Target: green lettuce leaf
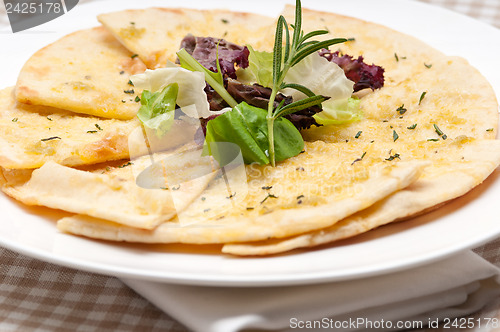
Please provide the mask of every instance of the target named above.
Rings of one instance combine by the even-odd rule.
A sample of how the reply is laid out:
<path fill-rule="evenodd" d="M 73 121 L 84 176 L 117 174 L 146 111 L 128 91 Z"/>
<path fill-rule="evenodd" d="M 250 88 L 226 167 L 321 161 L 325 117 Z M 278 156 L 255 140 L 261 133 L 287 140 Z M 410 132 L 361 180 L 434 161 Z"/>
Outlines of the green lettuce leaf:
<path fill-rule="evenodd" d="M 331 97 L 328 101 L 322 103 L 323 111 L 313 116 L 319 124 L 326 125 L 336 125 L 348 123 L 361 120 L 363 115 L 359 108 L 359 100 L 356 98 L 350 98 L 353 92 L 353 88 L 354 82 L 346 78 L 344 71 L 336 64 L 329 61 L 318 54 L 314 53 L 307 57 L 302 61 L 290 69 L 285 79 L 286 84 L 299 84 L 304 86 L 311 90 L 314 94 Z M 270 52 L 261 52 L 255 51 L 252 47 L 247 45 L 250 51 L 250 55 L 249 60 L 250 64 L 248 68 L 241 71 L 242 80 L 246 82 L 256 82 L 261 85 L 268 86 L 272 86 L 272 60 L 273 54 Z M 295 89 L 287 88 L 280 91 L 286 95 L 291 96 L 295 102 L 306 98 L 305 94 Z"/>
<path fill-rule="evenodd" d="M 343 100 L 352 96 L 354 83 L 345 76 L 344 70 L 334 63 L 329 61 L 315 52 L 305 58 L 299 63 L 290 69 L 287 74 L 284 81 L 288 84 L 293 83 L 300 84 L 306 87 L 315 94 L 330 97 L 330 100 Z M 294 101 L 300 100 L 306 98 L 306 95 L 301 92 L 294 89 L 285 89 L 280 92 L 292 97 Z"/>
<path fill-rule="evenodd" d="M 174 111 L 176 107 L 176 103 L 179 87 L 177 83 L 173 83 L 168 85 L 158 92 L 152 92 L 148 90 L 143 90 L 141 97 L 141 106 L 137 114 L 137 116 L 144 126 L 146 128 L 154 131 L 156 135 L 160 138 L 170 129 L 174 121 Z"/>
<path fill-rule="evenodd" d="M 154 70 L 146 70 L 145 73 L 132 76 L 131 80 L 135 87 L 141 89 L 150 91 L 155 93 L 161 91 L 167 86 L 173 83 L 178 84 L 179 88 L 176 103 L 187 116 L 198 119 L 200 117 L 207 117 L 213 114 L 209 110 L 209 105 L 204 89 L 206 85 L 204 74 L 197 72 L 193 72 L 177 66 L 172 67 L 161 68 Z"/>
<path fill-rule="evenodd" d="M 271 87 L 273 82 L 273 75 L 272 71 L 273 67 L 273 53 L 269 52 L 265 52 L 255 51 L 251 45 L 246 45 L 250 52 L 249 57 L 249 66 L 245 69 L 241 69 L 238 73 L 238 80 L 244 83 L 250 84 L 257 83 L 263 86 L 267 87 Z"/>
<path fill-rule="evenodd" d="M 270 163 L 269 156 L 269 141 L 267 135 L 267 111 L 244 103 L 240 103 L 231 110 L 208 122 L 207 126 L 206 145 L 209 153 L 223 166 L 227 165 L 234 157 L 232 151 L 223 151 L 224 144 L 218 146 L 216 142 L 230 142 L 238 145 L 240 149 L 245 163 L 248 164 L 255 162 L 263 165 Z M 294 125 L 287 119 L 280 117 L 274 123 L 274 134 L 276 161 L 281 161 L 297 155 L 304 149 L 304 142 L 300 133 Z"/>
<path fill-rule="evenodd" d="M 322 112 L 318 113 L 313 116 L 318 123 L 324 125 L 336 125 L 349 123 L 361 120 L 364 117 L 360 109 L 360 99 L 352 97 L 353 98 L 349 98 L 340 100 L 328 100 L 322 104 L 323 108 Z"/>

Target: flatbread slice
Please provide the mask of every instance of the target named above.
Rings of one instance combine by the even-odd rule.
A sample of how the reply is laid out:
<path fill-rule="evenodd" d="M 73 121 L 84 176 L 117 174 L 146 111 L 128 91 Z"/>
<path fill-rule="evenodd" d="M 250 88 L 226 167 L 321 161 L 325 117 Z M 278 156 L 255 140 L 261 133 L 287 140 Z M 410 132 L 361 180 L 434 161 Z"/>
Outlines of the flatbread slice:
<path fill-rule="evenodd" d="M 123 226 L 100 219 L 78 216 L 61 219 L 58 223 L 58 228 L 63 231 L 95 238 L 119 241 L 165 243 L 185 243 L 198 244 L 254 241 L 272 238 L 281 238 L 334 224 L 347 216 L 367 207 L 391 193 L 405 187 L 417 179 L 426 162 L 414 161 L 395 163 L 382 161 L 378 158 L 362 163 L 352 163 L 361 153 L 356 149 L 341 151 L 339 146 L 315 142 L 306 146 L 306 152 L 298 156 L 287 160 L 274 169 L 252 165 L 247 167 L 248 181 L 248 193 L 240 203 L 225 208 L 220 204 L 215 204 L 211 197 L 216 197 L 217 190 L 226 190 L 223 179 L 217 179 L 182 213 L 187 214 L 186 219 L 192 218 L 193 222 L 181 225 L 175 220 L 163 223 L 153 230 L 145 231 Z M 231 197 L 239 197 L 241 192 L 231 190 Z M 214 214 L 210 219 L 206 215 L 218 209 L 220 214 Z M 226 193 L 225 201 L 231 199 Z"/>
<path fill-rule="evenodd" d="M 193 199 L 199 195 L 215 175 L 208 172 L 184 182 L 176 191 L 176 199 L 174 203 L 169 183 L 164 181 L 164 185 L 156 189 L 140 188 L 136 183 L 136 174 L 152 165 L 151 156 L 144 156 L 129 162 L 118 164 L 98 165 L 85 170 L 74 169 L 51 162 L 46 163 L 39 169 L 33 171 L 25 170 L 9 170 L 3 169 L 0 183 L 4 192 L 15 199 L 27 205 L 37 205 L 97 217 L 105 218 L 121 224 L 139 228 L 152 229 L 160 223 L 170 219 L 189 205 Z M 212 169 L 211 157 L 197 158 L 195 168 L 188 155 L 183 159 L 176 158 L 177 164 L 164 169 L 167 178 L 175 179 L 178 174 L 186 171 L 195 172 L 204 167 Z M 159 154 L 154 156 L 159 161 L 169 154 Z"/>
<path fill-rule="evenodd" d="M 415 215 L 463 195 L 486 179 L 500 164 L 500 141 L 494 140 L 471 140 L 461 144 L 451 143 L 442 143 L 435 147 L 435 151 L 429 150 L 429 158 L 434 161 L 432 165 L 426 168 L 421 177 L 411 185 L 393 194 L 364 210 L 350 216 L 330 227 L 284 239 L 242 244 L 226 244 L 221 251 L 225 253 L 244 256 L 253 255 L 267 255 L 280 253 L 299 248 L 312 247 L 333 242 L 363 233 L 380 226 Z"/>
<path fill-rule="evenodd" d="M 353 38 L 353 40 L 330 48 L 355 57 L 362 56 L 367 64 L 374 63 L 384 68 L 385 83 L 382 89 L 371 91 L 367 89 L 357 93 L 361 98 L 361 109 L 364 115 L 363 121 L 353 123 L 349 125 L 316 127 L 304 132 L 305 138 L 311 140 L 323 140 L 329 142 L 340 142 L 353 139 L 359 131 L 363 132 L 356 140 L 383 142 L 394 141 L 394 130 L 398 136 L 398 142 L 412 142 L 429 139 L 440 139 L 435 124 L 447 138 L 454 138 L 464 135 L 481 139 L 493 139 L 497 136 L 499 119 L 498 104 L 494 90 L 485 78 L 462 57 L 448 56 L 413 37 L 380 25 L 347 16 L 307 9 L 303 9 L 302 21 L 304 32 L 320 29 L 327 29 L 330 33 L 316 39 L 326 39 L 338 37 Z M 290 21 L 294 17 L 295 7 L 287 6 L 282 14 Z"/>
<path fill-rule="evenodd" d="M 166 66 L 167 60 L 174 62 L 182 40 L 188 33 L 197 36 L 222 38 L 240 45 L 250 44 L 258 48 L 270 48 L 266 41 L 273 39 L 272 34 L 275 26 L 273 18 L 255 14 L 234 12 L 223 10 L 201 10 L 178 8 L 151 8 L 147 9 L 128 10 L 98 15 L 98 20 L 126 47 L 142 59 L 149 69 L 153 69 Z"/>
<path fill-rule="evenodd" d="M 139 103 L 134 99 L 141 93 L 128 83 L 131 75 L 144 72 L 146 68 L 143 62 L 126 49 L 103 27 L 98 27 L 90 29 L 83 30 L 70 34 L 38 51 L 26 62 L 19 75 L 16 88 L 16 96 L 18 101 L 29 104 L 49 106 L 66 110 L 108 118 L 125 119 L 132 119 L 138 111 Z"/>
<path fill-rule="evenodd" d="M 68 166 L 75 166 L 99 163 L 114 160 L 129 158 L 128 139 L 129 135 L 140 125 L 138 120 L 120 120 L 99 118 L 94 116 L 78 115 L 68 111 L 48 107 L 28 105 L 16 102 L 12 87 L 0 91 L 0 131 L 2 135 L 0 139 L 0 167 L 14 169 L 31 169 L 40 167 L 46 162 L 51 161 Z"/>

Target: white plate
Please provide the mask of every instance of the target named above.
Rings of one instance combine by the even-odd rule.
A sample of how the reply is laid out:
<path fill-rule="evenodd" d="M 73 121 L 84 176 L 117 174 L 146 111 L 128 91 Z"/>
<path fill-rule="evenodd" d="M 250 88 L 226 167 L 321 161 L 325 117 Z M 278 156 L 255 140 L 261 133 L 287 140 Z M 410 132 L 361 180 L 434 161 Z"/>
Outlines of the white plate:
<path fill-rule="evenodd" d="M 482 185 L 463 197 L 434 212 L 407 222 L 390 225 L 348 241 L 314 250 L 298 251 L 291 254 L 265 258 L 236 258 L 217 254 L 218 247 L 202 247 L 204 253 L 187 251 L 186 247 L 171 245 L 126 245 L 96 241 L 58 233 L 54 222 L 61 216 L 60 212 L 39 208 L 27 208 L 5 197 L 0 196 L 0 209 L 2 216 L 0 224 L 0 245 L 40 259 L 72 267 L 116 276 L 185 284 L 231 286 L 263 286 L 301 284 L 357 278 L 404 269 L 436 260 L 484 242 L 500 234 L 499 212 L 500 172 L 496 172 Z M 415 36 L 450 55 L 463 55 L 486 76 L 500 97 L 500 67 L 497 56 L 500 52 L 500 44 L 492 41 L 500 41 L 500 31 L 490 26 L 442 9 L 415 2 L 396 0 L 374 1 L 369 0 L 335 1 L 303 0 L 304 7 L 336 12 L 384 24 L 398 30 Z M 0 69 L 3 86 L 13 85 L 23 64 L 34 51 L 72 31 L 97 25 L 96 14 L 107 11 L 150 6 L 178 6 L 178 1 L 149 1 L 115 0 L 82 4 L 61 18 L 26 32 L 15 34 L 5 31 L 0 33 L 2 44 Z M 197 8 L 223 8 L 277 15 L 286 1 L 247 1 L 221 0 L 208 2 L 196 0 L 184 5 Z"/>

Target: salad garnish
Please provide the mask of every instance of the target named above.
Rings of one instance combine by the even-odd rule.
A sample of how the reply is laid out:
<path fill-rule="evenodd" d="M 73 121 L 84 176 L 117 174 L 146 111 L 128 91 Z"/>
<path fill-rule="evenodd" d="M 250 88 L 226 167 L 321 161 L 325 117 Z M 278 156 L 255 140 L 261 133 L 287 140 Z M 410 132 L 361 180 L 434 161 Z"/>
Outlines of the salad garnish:
<path fill-rule="evenodd" d="M 289 70 L 300 62 L 306 57 L 322 49 L 335 44 L 346 42 L 346 38 L 336 38 L 323 41 L 310 40 L 311 38 L 321 35 L 328 34 L 328 30 L 315 30 L 304 35 L 302 28 L 302 12 L 300 0 L 296 0 L 295 22 L 293 26 L 293 34 L 291 39 L 288 23 L 282 14 L 278 20 L 275 37 L 273 56 L 273 79 L 271 97 L 268 105 L 267 124 L 267 129 L 269 144 L 269 159 L 272 166 L 275 166 L 276 160 L 274 129 L 274 124 L 277 119 L 285 115 L 294 113 L 301 110 L 312 106 L 319 105 L 326 100 L 326 97 L 315 95 L 311 90 L 304 86 L 299 84 L 286 84 L 285 78 Z M 286 88 L 290 88 L 295 89 L 305 94 L 307 98 L 297 101 L 285 106 L 281 103 L 276 107 L 274 107 L 274 101 L 279 91 Z M 283 48 L 283 32 L 285 35 L 285 45 Z"/>
<path fill-rule="evenodd" d="M 173 70 L 174 64 L 168 64 L 166 68 L 150 71 L 132 78 L 134 86 L 145 90 L 139 99 L 141 106 L 138 116 L 145 127 L 155 130 L 158 136 L 163 135 L 171 126 L 175 109 L 179 107 L 188 117 L 199 118 L 201 126 L 195 138 L 196 143 L 205 144 L 205 150 L 223 165 L 232 157 L 232 152 L 224 154 L 221 142 L 228 142 L 238 145 L 245 163 L 272 164 L 296 156 L 304 150 L 304 142 L 300 131 L 316 126 L 344 124 L 362 119 L 360 101 L 353 93 L 366 88 L 377 89 L 384 85 L 384 69 L 378 66 L 365 64 L 361 55 L 355 60 L 351 56 L 329 51 L 328 46 L 349 41 L 354 42 L 354 38 L 334 38 L 321 41 L 313 38 L 330 33 L 327 29 L 305 33 L 302 29 L 302 17 L 301 0 L 296 0 L 295 20 L 293 25 L 289 25 L 283 15 L 279 17 L 276 29 L 273 52 L 256 51 L 251 45 L 241 46 L 219 38 L 188 35 L 181 41 L 181 48 L 177 53 L 180 69 L 201 75 L 206 83 L 200 90 L 199 82 L 188 92 L 197 100 L 196 109 L 198 113 L 183 109 L 188 104 L 179 102 L 179 98 L 174 92 L 175 82 L 165 69 Z M 179 97 L 186 89 L 185 80 L 178 88 Z M 206 104 L 200 105 L 200 99 L 207 100 Z"/>

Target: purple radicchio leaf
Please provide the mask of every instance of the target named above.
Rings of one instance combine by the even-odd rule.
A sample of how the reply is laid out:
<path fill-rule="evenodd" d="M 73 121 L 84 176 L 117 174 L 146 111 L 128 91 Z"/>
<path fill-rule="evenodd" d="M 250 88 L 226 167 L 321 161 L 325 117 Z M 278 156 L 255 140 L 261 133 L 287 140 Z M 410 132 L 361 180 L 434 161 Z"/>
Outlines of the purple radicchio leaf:
<path fill-rule="evenodd" d="M 249 65 L 249 49 L 245 46 L 240 46 L 222 39 L 210 37 L 196 37 L 190 34 L 181 41 L 181 48 L 184 48 L 195 59 L 206 68 L 213 72 L 217 72 L 217 67 L 216 60 L 218 51 L 219 62 L 223 76 L 236 79 L 236 70 L 235 66 L 242 68 L 247 68 Z"/>
<path fill-rule="evenodd" d="M 322 49 L 319 54 L 328 60 L 335 63 L 344 70 L 346 77 L 355 83 L 353 88 L 355 92 L 368 88 L 373 90 L 378 89 L 384 86 L 384 69 L 381 67 L 373 64 L 368 66 L 363 60 L 363 56 L 359 56 L 357 59 L 353 59 L 353 56 L 345 55 L 340 56 L 339 52 L 332 52 L 326 49 Z"/>

